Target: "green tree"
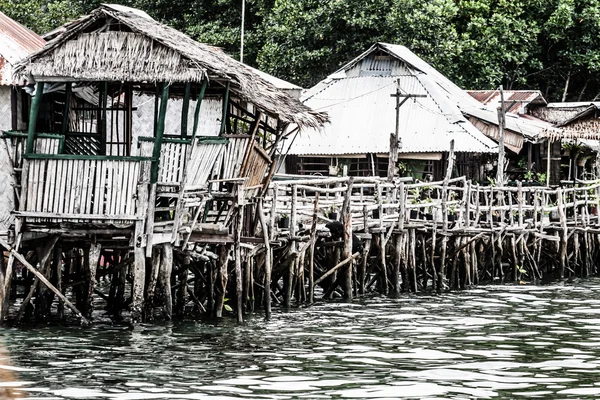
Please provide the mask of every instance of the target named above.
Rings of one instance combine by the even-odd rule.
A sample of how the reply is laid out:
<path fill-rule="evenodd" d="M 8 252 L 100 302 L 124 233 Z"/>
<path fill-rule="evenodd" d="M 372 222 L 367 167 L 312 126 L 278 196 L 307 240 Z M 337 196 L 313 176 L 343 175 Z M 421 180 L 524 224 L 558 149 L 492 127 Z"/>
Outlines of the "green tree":
<path fill-rule="evenodd" d="M 10 17 L 31 29 L 37 33 L 42 34 L 51 30 L 81 15 L 82 9 L 75 3 L 70 0 L 0 0 L 0 10 Z"/>

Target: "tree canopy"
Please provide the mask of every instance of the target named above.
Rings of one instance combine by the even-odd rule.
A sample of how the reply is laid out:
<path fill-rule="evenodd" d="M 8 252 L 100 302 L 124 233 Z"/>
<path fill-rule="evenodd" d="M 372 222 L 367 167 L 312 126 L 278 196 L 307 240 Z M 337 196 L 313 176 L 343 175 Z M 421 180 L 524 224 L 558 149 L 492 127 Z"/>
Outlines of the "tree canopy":
<path fill-rule="evenodd" d="M 540 89 L 550 101 L 600 99 L 600 40 L 600 0 L 396 0 L 246 0 L 245 48 L 244 61 L 251 65 L 305 87 L 312 86 L 378 41 L 401 44 L 409 48 L 462 87 L 469 89 L 492 89 L 501 84 L 511 89 Z M 142 9 L 158 20 L 184 32 L 200 41 L 222 47 L 235 58 L 239 57 L 242 0 L 111 0 L 117 3 Z M 102 0 L 0 0 L 0 9 L 8 15 L 39 33 L 48 31 L 97 7 Z"/>

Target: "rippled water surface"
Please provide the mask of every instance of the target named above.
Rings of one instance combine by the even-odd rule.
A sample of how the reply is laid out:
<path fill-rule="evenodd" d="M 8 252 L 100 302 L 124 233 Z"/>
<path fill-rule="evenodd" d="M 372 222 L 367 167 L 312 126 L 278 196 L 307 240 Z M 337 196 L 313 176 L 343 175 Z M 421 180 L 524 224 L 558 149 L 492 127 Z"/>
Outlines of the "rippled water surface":
<path fill-rule="evenodd" d="M 265 322 L 260 314 L 250 318 L 244 327 L 227 320 L 217 324 L 197 322 L 139 326 L 135 328 L 100 326 L 88 329 L 51 327 L 0 330 L 0 393 L 12 391 L 14 396 L 55 398 L 168 399 L 375 399 L 398 398 L 438 399 L 529 398 L 597 398 L 600 394 L 600 279 L 561 286 L 496 286 L 438 296 L 405 297 L 398 299 L 370 298 L 348 303 L 324 303 L 306 309 L 275 313 L 271 322 Z"/>

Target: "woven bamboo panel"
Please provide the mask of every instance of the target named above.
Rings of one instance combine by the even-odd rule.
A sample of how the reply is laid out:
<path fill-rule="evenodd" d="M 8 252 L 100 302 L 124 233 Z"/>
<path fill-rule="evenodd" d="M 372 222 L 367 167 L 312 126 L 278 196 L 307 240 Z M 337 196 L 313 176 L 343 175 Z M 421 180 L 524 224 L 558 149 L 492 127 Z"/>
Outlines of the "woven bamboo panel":
<path fill-rule="evenodd" d="M 14 185 L 15 183 L 13 173 L 12 163 L 8 156 L 7 147 L 7 140 L 0 139 L 0 230 L 7 230 L 14 220 L 14 216 L 11 214 L 15 207 Z"/>
<path fill-rule="evenodd" d="M 142 94 L 133 96 L 133 103 L 134 109 L 132 122 L 134 143 L 137 143 L 137 138 L 141 136 L 153 137 L 153 133 L 155 109 L 155 100 L 153 96 Z M 197 136 L 217 136 L 220 130 L 222 114 L 222 99 L 207 98 L 203 100 L 200 111 L 198 130 Z M 183 100 L 179 99 L 170 99 L 167 105 L 167 109 L 164 134 L 177 136 L 181 135 L 181 117 Z M 192 135 L 195 108 L 197 102 L 192 100 L 190 103 L 188 117 L 188 136 Z"/>
<path fill-rule="evenodd" d="M 11 100 L 11 90 L 9 86 L 0 86 L 0 130 L 12 130 L 12 123 Z"/>

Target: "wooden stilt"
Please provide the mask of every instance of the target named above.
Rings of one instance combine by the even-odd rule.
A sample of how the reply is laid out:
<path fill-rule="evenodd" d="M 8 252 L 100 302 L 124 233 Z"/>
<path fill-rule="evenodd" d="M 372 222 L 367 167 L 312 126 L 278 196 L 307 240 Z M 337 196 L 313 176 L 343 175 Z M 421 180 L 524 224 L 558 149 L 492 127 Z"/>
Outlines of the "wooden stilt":
<path fill-rule="evenodd" d="M 89 322 L 65 296 L 59 291 L 35 268 L 20 254 L 10 247 L 4 240 L 0 239 L 0 246 L 11 252 L 18 261 L 26 267 L 28 271 L 29 271 L 51 290 L 60 298 L 64 301 L 65 305 L 71 309 L 81 320 L 83 324 L 89 324 Z"/>
<path fill-rule="evenodd" d="M 160 287 L 163 298 L 163 314 L 167 320 L 172 320 L 172 311 L 173 307 L 171 285 L 171 278 L 173 267 L 173 249 L 171 244 L 166 243 L 162 245 L 162 254 L 159 273 L 158 283 Z"/>
<path fill-rule="evenodd" d="M 346 259 L 352 255 L 352 216 L 350 208 L 350 203 L 354 180 L 351 176 L 348 181 L 347 190 L 344 199 L 341 216 L 342 222 L 344 229 L 344 245 L 341 257 L 342 259 Z M 350 262 L 343 272 L 344 274 L 342 281 L 342 287 L 345 300 L 352 300 L 352 274 L 353 270 L 352 266 L 352 262 Z"/>
<path fill-rule="evenodd" d="M 131 321 L 133 324 L 144 321 L 143 309 L 144 311 L 144 300 L 145 278 L 145 249 L 141 247 L 136 247 L 134 251 L 133 278 L 132 293 L 131 317 Z"/>
<path fill-rule="evenodd" d="M 242 284 L 243 280 L 242 271 L 242 257 L 240 244 L 243 224 L 243 218 L 245 206 L 239 204 L 236 217 L 234 241 L 234 257 L 236 281 L 236 314 L 238 323 L 243 323 L 243 291 Z"/>
<path fill-rule="evenodd" d="M 86 316 L 87 318 L 91 319 L 93 310 L 93 295 L 95 287 L 96 281 L 96 276 L 98 265 L 100 261 L 101 251 L 101 247 L 99 243 L 94 243 L 90 245 L 89 254 L 87 276 L 88 285 L 87 298 L 87 302 L 85 310 Z"/>
<path fill-rule="evenodd" d="M 228 261 L 230 249 L 230 245 L 221 245 L 220 248 L 218 268 L 218 273 L 215 290 L 216 294 L 215 309 L 215 314 L 217 318 L 221 318 L 223 315 L 223 308 L 227 285 L 228 277 L 227 266 L 228 268 Z"/>

